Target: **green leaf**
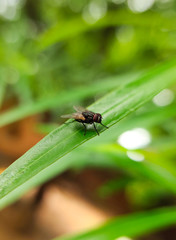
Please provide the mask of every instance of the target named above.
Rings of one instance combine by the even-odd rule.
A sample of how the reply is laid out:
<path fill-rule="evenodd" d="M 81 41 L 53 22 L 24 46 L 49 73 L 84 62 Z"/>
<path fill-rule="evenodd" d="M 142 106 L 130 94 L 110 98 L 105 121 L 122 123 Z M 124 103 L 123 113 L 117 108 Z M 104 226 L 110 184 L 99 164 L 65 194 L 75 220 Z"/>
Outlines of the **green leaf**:
<path fill-rule="evenodd" d="M 74 18 L 61 22 L 61 20 L 54 26 L 39 36 L 37 43 L 38 49 L 41 51 L 53 44 L 60 41 L 67 40 L 79 34 L 83 33 L 87 31 L 98 29 L 109 26 L 128 25 L 132 26 L 145 27 L 151 29 L 151 27 L 160 28 L 164 28 L 172 30 L 175 30 L 175 26 L 174 24 L 175 20 L 175 16 L 167 17 L 162 16 L 155 12 L 149 12 L 142 14 L 135 14 L 127 10 L 121 9 L 122 10 L 108 12 L 105 17 L 101 18 L 100 20 L 96 21 L 92 24 L 86 22 L 82 17 Z"/>
<path fill-rule="evenodd" d="M 101 186 L 100 187 L 98 190 L 98 195 L 103 198 L 106 198 L 112 195 L 113 193 L 118 191 L 122 189 L 128 185 L 132 179 L 128 177 L 124 176 L 126 177 L 124 177 L 120 179 L 119 178 L 117 179 L 110 180 L 106 182 Z"/>
<path fill-rule="evenodd" d="M 110 221 L 104 225 L 96 229 L 75 236 L 56 238 L 59 240 L 112 240 L 117 239 L 117 238 L 122 236 L 131 237 L 136 237 L 151 233 L 152 232 L 162 228 L 168 226 L 175 224 L 176 220 L 176 207 L 169 207 L 167 208 L 162 208 L 150 211 L 140 213 L 136 213 L 125 216 L 118 218 L 116 218 Z"/>
<path fill-rule="evenodd" d="M 119 150 L 117 146 L 117 145 L 110 144 L 108 145 L 101 145 L 95 148 L 100 151 L 101 155 L 103 153 L 107 153 L 109 158 L 110 159 L 111 159 L 116 163 L 119 168 L 124 170 L 132 175 L 136 175 L 136 179 L 138 176 L 142 176 L 157 183 L 163 185 L 161 186 L 165 187 L 175 194 L 176 194 L 176 177 L 164 168 L 159 165 L 146 161 L 139 162 L 133 161 L 126 156 L 126 154 L 122 154 Z M 121 155 L 118 154 L 120 153 Z"/>
<path fill-rule="evenodd" d="M 58 164 L 58 172 L 64 161 L 63 156 L 67 154 L 80 145 L 92 138 L 96 137 L 98 142 L 98 137 L 94 131 L 88 131 L 86 136 L 84 136 L 82 127 L 78 128 L 77 129 L 78 123 L 68 125 L 66 124 L 61 126 L 52 132 L 27 152 L 15 162 L 0 175 L 0 208 L 4 207 L 7 202 L 11 200 L 10 195 L 15 191 L 25 192 L 25 185 L 29 180 L 33 180 L 33 184 L 36 185 L 36 182 L 40 182 L 40 178 L 34 177 L 46 170 L 48 167 L 57 162 Z M 122 84 L 121 87 L 113 91 L 98 101 L 90 107 L 90 110 L 101 113 L 104 118 L 103 123 L 110 127 L 148 101 L 160 91 L 172 83 L 176 82 L 176 59 L 162 64 L 152 69 L 148 73 L 134 81 Z M 101 132 L 107 130 L 99 125 L 99 131 Z M 5 201 L 2 201 L 4 197 Z"/>
<path fill-rule="evenodd" d="M 1 127 L 19 120 L 34 114 L 40 113 L 49 109 L 61 107 L 64 104 L 76 101 L 95 95 L 95 94 L 110 90 L 116 87 L 120 84 L 120 82 L 126 81 L 130 81 L 134 80 L 138 75 L 139 77 L 139 73 L 134 74 L 118 76 L 119 77 L 112 77 L 107 79 L 100 82 L 98 81 L 93 84 L 92 85 L 78 88 L 76 88 L 66 92 L 62 92 L 55 96 L 46 99 L 41 99 L 35 102 L 29 104 L 21 105 L 8 111 L 1 114 L 0 117 L 0 127 Z"/>

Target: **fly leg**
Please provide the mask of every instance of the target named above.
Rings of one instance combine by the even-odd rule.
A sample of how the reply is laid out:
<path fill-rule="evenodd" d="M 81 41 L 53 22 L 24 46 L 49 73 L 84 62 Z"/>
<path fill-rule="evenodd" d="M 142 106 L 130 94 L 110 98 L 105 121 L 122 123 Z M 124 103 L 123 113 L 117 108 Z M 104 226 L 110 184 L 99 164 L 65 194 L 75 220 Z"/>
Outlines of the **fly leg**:
<path fill-rule="evenodd" d="M 84 135 L 85 137 L 87 130 L 86 125 L 82 122 L 83 125 L 85 130 Z"/>
<path fill-rule="evenodd" d="M 95 130 L 98 135 L 99 135 L 99 133 L 96 127 L 94 121 L 93 124 Z"/>
<path fill-rule="evenodd" d="M 100 122 L 101 125 L 108 129 L 108 127 L 101 123 Z"/>

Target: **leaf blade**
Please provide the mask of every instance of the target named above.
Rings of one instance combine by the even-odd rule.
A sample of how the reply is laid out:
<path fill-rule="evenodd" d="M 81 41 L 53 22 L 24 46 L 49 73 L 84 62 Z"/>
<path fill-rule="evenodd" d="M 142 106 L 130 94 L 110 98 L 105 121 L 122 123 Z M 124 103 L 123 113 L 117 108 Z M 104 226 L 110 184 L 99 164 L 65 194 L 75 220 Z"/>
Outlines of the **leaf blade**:
<path fill-rule="evenodd" d="M 94 94 L 101 93 L 105 91 L 111 90 L 115 87 L 118 87 L 119 83 L 123 81 L 127 81 L 126 78 L 129 81 L 134 80 L 136 76 L 140 73 L 134 73 L 136 74 L 126 75 L 120 76 L 116 78 L 112 77 L 104 80 L 101 84 L 97 81 L 96 83 L 89 86 L 82 87 L 73 89 L 69 91 L 60 93 L 56 96 L 51 97 L 46 99 L 41 99 L 27 105 L 28 104 L 18 106 L 5 112 L 0 115 L 0 127 L 2 127 L 9 124 L 22 119 L 31 115 L 40 113 L 53 108 L 60 107 L 64 104 L 68 103 L 72 101 L 77 101 L 82 99 L 86 97 L 90 97 L 94 95 Z"/>
<path fill-rule="evenodd" d="M 157 209 L 141 213 L 130 214 L 126 216 L 118 218 L 114 218 L 116 219 L 110 221 L 104 225 L 98 228 L 88 232 L 74 236 L 57 238 L 55 240 L 90 240 L 92 239 L 97 240 L 113 240 L 117 238 L 122 236 L 133 237 L 141 236 L 146 233 L 148 234 L 149 233 L 155 231 L 160 228 L 175 224 L 176 218 L 176 208 L 174 207 L 166 208 Z M 139 227 L 136 226 L 141 226 Z"/>
<path fill-rule="evenodd" d="M 72 124 L 71 126 L 62 125 L 47 136 L 27 152 L 0 175 L 0 198 L 6 197 L 11 192 L 49 166 L 59 160 L 62 165 L 62 157 L 83 143 L 96 136 L 96 133 L 89 131 L 86 137 L 84 137 L 81 129 L 75 130 L 76 124 Z M 176 80 L 176 59 L 157 66 L 146 74 L 135 81 L 124 84 L 122 87 L 115 90 L 91 106 L 90 110 L 102 113 L 105 118 L 104 120 L 104 124 L 111 126 L 118 122 L 127 115 L 152 98 L 157 93 L 170 84 L 174 83 Z M 101 128 L 101 132 L 106 129 Z M 0 208 L 1 206 L 1 199 L 0 201 Z"/>
<path fill-rule="evenodd" d="M 160 15 L 156 13 L 149 12 L 142 15 L 138 15 L 128 11 L 121 9 L 122 10 L 108 12 L 104 17 L 92 24 L 87 23 L 82 17 L 74 18 L 70 20 L 66 20 L 60 21 L 38 37 L 36 44 L 38 51 L 42 51 L 53 44 L 57 42 L 64 41 L 76 36 L 77 35 L 92 30 L 104 28 L 108 26 L 114 26 L 123 25 L 136 26 L 146 28 L 151 28 L 151 26 L 157 29 L 164 28 L 172 30 L 175 30 L 175 24 L 174 26 L 175 17 L 171 17 L 167 18 Z"/>

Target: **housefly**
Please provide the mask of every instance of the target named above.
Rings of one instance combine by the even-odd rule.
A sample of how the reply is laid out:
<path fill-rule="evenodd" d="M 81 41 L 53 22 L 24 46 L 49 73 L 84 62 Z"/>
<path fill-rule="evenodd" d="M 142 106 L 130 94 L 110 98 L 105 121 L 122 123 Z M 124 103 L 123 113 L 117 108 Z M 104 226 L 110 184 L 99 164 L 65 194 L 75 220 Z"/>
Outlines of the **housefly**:
<path fill-rule="evenodd" d="M 60 116 L 63 118 L 68 118 L 75 119 L 73 120 L 79 122 L 83 124 L 85 130 L 84 135 L 86 135 L 86 133 L 87 129 L 85 124 L 93 124 L 95 130 L 98 135 L 99 135 L 99 133 L 96 127 L 95 122 L 99 123 L 103 126 L 107 128 L 109 128 L 108 127 L 102 124 L 102 115 L 99 113 L 95 113 L 83 108 L 83 107 L 74 106 L 74 108 L 76 111 L 76 112 L 71 114 L 65 115 Z"/>

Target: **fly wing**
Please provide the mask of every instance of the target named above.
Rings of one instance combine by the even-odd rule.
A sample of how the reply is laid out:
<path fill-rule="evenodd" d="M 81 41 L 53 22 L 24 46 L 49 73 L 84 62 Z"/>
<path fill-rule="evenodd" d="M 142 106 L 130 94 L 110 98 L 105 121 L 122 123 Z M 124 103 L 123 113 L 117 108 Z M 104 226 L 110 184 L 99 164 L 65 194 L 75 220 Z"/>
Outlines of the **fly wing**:
<path fill-rule="evenodd" d="M 89 110 L 84 108 L 80 106 L 73 106 L 74 108 L 77 112 L 77 113 L 81 113 L 86 112 L 90 114 L 90 115 L 94 115 L 95 113 L 91 111 L 89 111 Z"/>
<path fill-rule="evenodd" d="M 74 113 L 72 114 L 62 115 L 61 118 L 65 118 L 69 119 L 70 118 L 74 118 Z"/>
<path fill-rule="evenodd" d="M 79 106 L 73 106 L 73 107 L 78 113 L 87 112 L 88 110 L 83 107 Z"/>
<path fill-rule="evenodd" d="M 70 118 L 78 120 L 83 120 L 84 122 L 85 118 L 82 114 L 77 112 L 78 113 L 74 113 L 60 116 L 63 118 Z"/>

